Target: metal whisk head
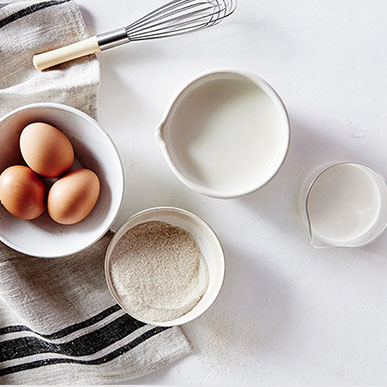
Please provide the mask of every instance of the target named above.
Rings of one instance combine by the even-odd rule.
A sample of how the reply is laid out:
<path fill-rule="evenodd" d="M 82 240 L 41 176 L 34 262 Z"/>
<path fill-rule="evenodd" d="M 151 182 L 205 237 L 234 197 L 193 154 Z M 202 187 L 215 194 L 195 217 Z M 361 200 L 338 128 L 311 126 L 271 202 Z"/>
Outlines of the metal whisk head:
<path fill-rule="evenodd" d="M 126 27 L 126 33 L 129 41 L 137 41 L 170 37 L 192 32 L 213 26 L 219 23 L 226 17 L 230 15 L 235 11 L 237 4 L 237 0 L 173 0 L 146 15 L 137 21 Z"/>
<path fill-rule="evenodd" d="M 71 45 L 47 52 L 34 55 L 33 61 L 35 68 L 42 70 L 67 61 L 122 45 L 134 41 L 138 41 L 170 37 L 192 32 L 216 25 L 235 11 L 237 4 L 237 0 L 173 0 L 151 12 L 129 26 L 97 35 Z"/>

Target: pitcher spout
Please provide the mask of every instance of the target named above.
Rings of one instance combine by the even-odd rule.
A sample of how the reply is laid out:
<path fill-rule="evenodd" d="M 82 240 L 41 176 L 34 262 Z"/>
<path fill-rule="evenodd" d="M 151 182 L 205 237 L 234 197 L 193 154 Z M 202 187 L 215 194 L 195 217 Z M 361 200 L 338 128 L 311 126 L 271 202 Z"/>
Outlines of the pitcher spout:
<path fill-rule="evenodd" d="M 317 249 L 319 249 L 333 247 L 333 245 L 329 244 L 326 242 L 322 240 L 313 233 L 313 231 L 312 230 L 310 240 L 311 246 Z"/>

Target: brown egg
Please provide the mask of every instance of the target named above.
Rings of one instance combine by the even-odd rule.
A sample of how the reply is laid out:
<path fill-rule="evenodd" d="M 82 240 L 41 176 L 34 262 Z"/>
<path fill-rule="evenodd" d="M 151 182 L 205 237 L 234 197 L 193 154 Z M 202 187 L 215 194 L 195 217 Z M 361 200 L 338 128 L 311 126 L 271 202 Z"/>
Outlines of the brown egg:
<path fill-rule="evenodd" d="M 100 190 L 100 184 L 99 179 L 93 171 L 86 169 L 80 169 L 68 173 L 53 184 L 49 192 L 47 206 L 50 217 L 58 223 L 68 225 L 77 223 L 84 219 L 92 210 L 97 202 Z"/>
<path fill-rule="evenodd" d="M 27 164 L 32 170 L 41 175 L 47 177 L 57 177 L 68 171 L 71 167 L 74 161 L 74 150 L 68 138 L 59 130 L 53 126 L 46 123 L 36 122 L 26 126 L 22 132 L 20 138 L 20 147 L 22 155 Z"/>
<path fill-rule="evenodd" d="M 45 189 L 43 183 L 35 173 L 29 168 L 25 166 L 18 165 L 7 168 L 0 176 L 0 200 L 2 204 L 8 212 L 17 217 L 22 219 L 31 220 L 40 216 L 43 212 L 45 208 Z"/>

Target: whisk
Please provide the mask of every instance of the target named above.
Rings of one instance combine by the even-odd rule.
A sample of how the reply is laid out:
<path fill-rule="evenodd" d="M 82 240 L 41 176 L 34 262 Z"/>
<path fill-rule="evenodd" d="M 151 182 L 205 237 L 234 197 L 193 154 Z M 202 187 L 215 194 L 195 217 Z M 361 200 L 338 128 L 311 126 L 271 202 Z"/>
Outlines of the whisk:
<path fill-rule="evenodd" d="M 226 17 L 230 15 L 235 11 L 237 4 L 237 0 L 173 0 L 158 8 L 126 27 L 100 34 L 67 46 L 33 56 L 33 63 L 36 69 L 43 70 L 64 62 L 131 42 L 171 37 L 204 29 L 218 24 Z"/>

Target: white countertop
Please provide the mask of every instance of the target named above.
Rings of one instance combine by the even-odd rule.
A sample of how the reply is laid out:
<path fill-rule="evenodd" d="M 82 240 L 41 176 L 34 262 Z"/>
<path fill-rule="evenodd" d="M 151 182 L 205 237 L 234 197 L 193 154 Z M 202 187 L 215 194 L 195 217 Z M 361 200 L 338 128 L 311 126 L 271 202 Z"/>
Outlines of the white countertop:
<path fill-rule="evenodd" d="M 127 187 L 124 205 L 116 227 L 138 210 L 160 205 L 178 206 L 198 214 L 216 230 L 225 248 L 227 269 L 224 286 L 214 306 L 204 315 L 183 328 L 196 349 L 193 354 L 175 364 L 136 381 L 144 384 L 281 383 L 387 383 L 387 234 L 365 248 L 315 250 L 309 244 L 306 229 L 297 212 L 297 195 L 301 182 L 315 166 L 330 160 L 357 160 L 365 163 L 387 176 L 387 56 L 386 51 L 387 21 L 387 4 L 385 0 L 287 0 L 240 0 L 238 12 L 222 25 L 205 32 L 174 39 L 144 43 L 135 43 L 101 53 L 101 83 L 99 105 L 100 122 L 116 141 L 125 164 Z M 271 83 L 285 101 L 291 118 L 292 136 L 290 151 L 285 164 L 272 182 L 259 191 L 243 198 L 226 201 L 208 198 L 191 191 L 178 181 L 168 167 L 154 139 L 154 132 L 170 99 L 181 85 L 197 73 L 217 66 L 253 71 Z M 91 31 L 103 32 L 123 26 L 160 4 L 163 0 L 77 0 Z"/>

